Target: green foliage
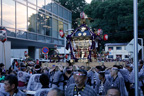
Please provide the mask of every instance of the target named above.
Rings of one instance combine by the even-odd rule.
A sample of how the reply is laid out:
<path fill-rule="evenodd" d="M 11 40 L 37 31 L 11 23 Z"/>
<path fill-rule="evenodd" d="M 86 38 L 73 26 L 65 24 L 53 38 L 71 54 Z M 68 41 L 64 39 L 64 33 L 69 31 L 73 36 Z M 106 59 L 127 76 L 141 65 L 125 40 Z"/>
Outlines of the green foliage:
<path fill-rule="evenodd" d="M 101 0 L 93 0 L 90 4 L 85 7 L 85 11 L 88 16 L 93 18 L 94 20 L 95 21 L 91 24 L 92 26 L 92 28 L 99 28 L 103 29 L 104 33 L 105 35 L 105 33 L 109 35 L 109 40 L 105 42 L 129 42 L 133 37 L 133 0 L 107 0 L 104 2 L 99 1 Z M 143 9 L 144 0 L 140 0 L 138 5 L 139 13 L 139 29 L 144 29 L 144 7 Z"/>
<path fill-rule="evenodd" d="M 61 4 L 67 8 L 72 11 L 72 24 L 75 29 L 77 26 L 75 19 L 80 17 L 79 15 L 81 11 L 85 10 L 83 11 L 90 17 L 94 19 L 94 22 L 90 24 L 92 28 L 96 28 L 96 29 L 100 28 L 103 29 L 104 34 L 108 34 L 110 40 L 102 42 L 103 44 L 109 42 L 129 42 L 133 37 L 133 0 L 91 0 L 93 1 L 89 4 L 87 4 L 86 5 L 85 0 L 59 0 Z M 144 10 L 143 3 L 144 5 L 144 0 L 139 0 L 138 5 L 138 18 L 139 36 L 137 37 L 141 37 L 144 38 Z M 105 2 L 102 2 L 103 1 Z"/>
<path fill-rule="evenodd" d="M 83 11 L 86 4 L 85 0 L 59 0 L 60 4 L 72 11 L 72 24 L 75 29 L 77 26 L 76 18 L 77 19 L 78 18 L 80 18 L 80 12 L 82 12 Z"/>

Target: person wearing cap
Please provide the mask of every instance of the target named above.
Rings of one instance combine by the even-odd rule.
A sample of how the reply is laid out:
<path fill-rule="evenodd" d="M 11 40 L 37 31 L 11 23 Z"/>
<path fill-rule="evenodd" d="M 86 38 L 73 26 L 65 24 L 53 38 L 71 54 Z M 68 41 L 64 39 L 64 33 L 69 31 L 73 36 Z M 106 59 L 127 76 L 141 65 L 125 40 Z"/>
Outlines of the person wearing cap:
<path fill-rule="evenodd" d="M 110 73 L 112 78 L 110 80 L 111 87 L 116 87 L 120 90 L 121 96 L 127 96 L 128 95 L 126 91 L 124 80 L 124 78 L 122 76 L 118 75 L 118 70 L 120 70 L 116 67 L 112 67 L 111 70 L 111 72 Z"/>
<path fill-rule="evenodd" d="M 98 82 L 96 87 L 96 91 L 99 96 L 103 96 L 106 95 L 107 90 L 111 87 L 109 80 L 106 78 L 105 77 L 105 71 L 99 71 L 99 82 Z"/>
<path fill-rule="evenodd" d="M 28 77 L 29 79 L 31 75 L 25 71 L 28 69 L 26 69 L 26 65 L 23 63 L 19 64 L 21 65 L 21 71 L 18 71 L 17 75 L 18 81 L 18 85 L 19 89 L 24 90 L 22 89 L 26 89 L 27 81 L 28 83 Z"/>
<path fill-rule="evenodd" d="M 82 69 L 78 69 L 75 73 L 74 71 L 74 77 L 75 83 L 68 86 L 68 87 L 65 92 L 65 96 L 97 96 L 95 91 L 88 85 L 86 84 L 87 78 L 87 71 L 86 71 Z"/>

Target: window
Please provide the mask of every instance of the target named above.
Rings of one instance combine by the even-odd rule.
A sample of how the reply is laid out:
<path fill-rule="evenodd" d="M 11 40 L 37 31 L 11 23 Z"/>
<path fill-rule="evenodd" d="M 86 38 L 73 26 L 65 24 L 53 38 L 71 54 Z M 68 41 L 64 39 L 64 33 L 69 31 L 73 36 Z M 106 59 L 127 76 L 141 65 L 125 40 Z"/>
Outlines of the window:
<path fill-rule="evenodd" d="M 36 14 L 36 10 L 32 9 L 33 8 L 28 8 L 28 31 L 32 32 L 36 32 L 36 19 L 37 15 Z"/>
<path fill-rule="evenodd" d="M 112 58 L 113 60 L 113 55 L 108 55 L 108 58 Z"/>
<path fill-rule="evenodd" d="M 58 12 L 58 5 L 56 3 L 52 3 L 52 9 L 53 13 L 57 14 Z"/>
<path fill-rule="evenodd" d="M 52 30 L 51 26 L 52 28 L 52 21 L 51 17 L 47 15 L 45 19 L 46 24 L 45 29 L 46 27 L 46 34 L 47 36 L 51 36 L 52 34 L 51 30 Z"/>
<path fill-rule="evenodd" d="M 108 47 L 109 52 L 110 51 L 113 50 L 113 47 Z"/>
<path fill-rule="evenodd" d="M 52 7 L 51 9 L 52 5 L 51 0 L 46 0 L 46 4 L 45 9 L 49 11 L 51 11 Z"/>
<path fill-rule="evenodd" d="M 46 35 L 45 30 L 45 29 L 47 26 L 45 24 L 45 14 L 44 14 L 39 11 L 38 13 L 37 20 L 37 30 L 39 34 Z"/>
<path fill-rule="evenodd" d="M 60 5 L 58 9 L 59 11 L 58 12 L 59 16 L 61 16 L 62 18 L 63 14 L 63 9 Z"/>
<path fill-rule="evenodd" d="M 53 20 L 52 23 L 52 28 L 53 26 L 52 31 L 52 37 L 57 38 L 58 36 L 58 21 L 55 19 L 51 19 Z"/>
<path fill-rule="evenodd" d="M 30 6 L 32 8 L 36 9 L 36 0 L 28 0 L 28 6 Z"/>
<path fill-rule="evenodd" d="M 116 47 L 116 50 L 122 50 L 122 47 Z"/>
<path fill-rule="evenodd" d="M 10 27 L 11 28 L 15 28 L 15 1 L 11 0 L 2 0 L 2 16 L 3 14 L 2 19 L 2 26 Z M 20 11 L 21 9 L 22 11 L 21 7 L 22 6 L 18 7 Z M 21 20 L 22 22 L 22 17 Z"/>
<path fill-rule="evenodd" d="M 17 6 L 16 12 L 18 13 L 16 13 L 17 17 L 17 29 L 25 31 L 27 30 L 27 10 L 26 6 L 25 6 L 21 4 L 18 3 L 16 4 Z M 10 16 L 11 16 L 11 15 L 10 14 Z"/>

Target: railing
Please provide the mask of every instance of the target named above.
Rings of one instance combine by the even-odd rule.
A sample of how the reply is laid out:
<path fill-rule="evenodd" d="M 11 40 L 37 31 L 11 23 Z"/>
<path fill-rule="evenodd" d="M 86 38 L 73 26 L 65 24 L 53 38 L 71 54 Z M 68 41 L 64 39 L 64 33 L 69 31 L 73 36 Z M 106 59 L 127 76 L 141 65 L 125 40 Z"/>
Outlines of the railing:
<path fill-rule="evenodd" d="M 8 39 L 9 38 L 13 37 L 14 38 L 27 40 L 31 40 L 44 43 L 57 44 L 55 45 L 63 46 L 64 44 L 64 40 L 62 39 L 54 38 L 50 36 L 42 35 L 37 33 L 31 32 L 20 30 L 16 30 L 13 28 L 5 27 L 5 29 L 7 32 Z"/>

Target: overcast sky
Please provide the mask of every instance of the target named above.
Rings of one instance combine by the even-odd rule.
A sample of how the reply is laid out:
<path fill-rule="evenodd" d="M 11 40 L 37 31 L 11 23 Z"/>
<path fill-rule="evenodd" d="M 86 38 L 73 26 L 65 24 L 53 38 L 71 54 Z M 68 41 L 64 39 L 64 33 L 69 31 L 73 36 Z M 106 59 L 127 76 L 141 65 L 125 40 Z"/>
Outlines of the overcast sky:
<path fill-rule="evenodd" d="M 87 3 L 90 3 L 92 1 L 90 0 L 86 0 Z"/>

